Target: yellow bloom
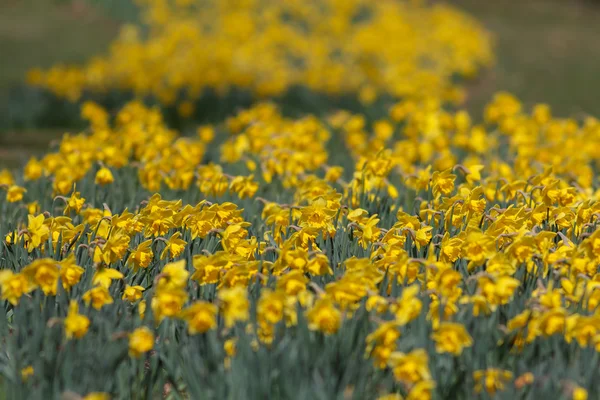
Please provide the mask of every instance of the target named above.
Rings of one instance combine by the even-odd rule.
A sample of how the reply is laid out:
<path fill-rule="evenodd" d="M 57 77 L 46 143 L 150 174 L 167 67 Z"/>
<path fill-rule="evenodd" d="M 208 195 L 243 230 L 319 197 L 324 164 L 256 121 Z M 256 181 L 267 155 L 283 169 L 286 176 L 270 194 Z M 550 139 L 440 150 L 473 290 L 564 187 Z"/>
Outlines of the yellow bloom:
<path fill-rule="evenodd" d="M 166 264 L 161 272 L 157 287 L 160 290 L 164 289 L 168 290 L 173 289 L 182 289 L 186 287 L 188 279 L 189 273 L 186 268 L 186 260 L 182 260 Z"/>
<path fill-rule="evenodd" d="M 145 290 L 144 287 L 138 285 L 134 286 L 126 285 L 126 287 L 123 293 L 122 299 L 128 301 L 132 303 L 142 298 L 142 292 Z"/>
<path fill-rule="evenodd" d="M 18 273 L 16 274 L 9 270 L 2 270 L 0 273 L 0 285 L 2 297 L 3 300 L 7 300 L 14 306 L 18 304 L 21 297 L 26 293 L 34 289 L 34 287 L 23 273 Z"/>
<path fill-rule="evenodd" d="M 185 302 L 187 301 L 188 295 L 183 289 L 175 288 L 159 288 L 152 299 L 151 306 L 155 317 L 158 323 L 166 317 L 174 317 L 179 314 Z"/>
<path fill-rule="evenodd" d="M 547 336 L 553 335 L 557 333 L 564 333 L 566 327 L 567 317 L 567 313 L 565 309 L 561 308 L 555 308 L 545 312 L 540 316 L 539 321 L 539 328 L 542 333 Z"/>
<path fill-rule="evenodd" d="M 432 184 L 432 189 L 434 197 L 438 197 L 441 195 L 447 196 L 451 194 L 454 189 L 454 182 L 456 178 L 456 175 L 452 174 L 450 169 L 441 172 L 437 171 L 433 173 L 431 180 Z"/>
<path fill-rule="evenodd" d="M 572 394 L 572 399 L 575 400 L 587 400 L 588 398 L 588 391 L 581 387 L 577 387 L 573 389 Z"/>
<path fill-rule="evenodd" d="M 191 279 L 195 280 L 201 285 L 218 283 L 224 270 L 231 265 L 230 257 L 224 252 L 218 252 L 210 256 L 200 255 L 195 255 L 193 259 L 193 263 L 195 271 L 191 277 Z"/>
<path fill-rule="evenodd" d="M 43 173 L 43 168 L 40 162 L 35 157 L 31 157 L 27 163 L 24 168 L 24 174 L 25 180 L 30 181 L 39 179 Z"/>
<path fill-rule="evenodd" d="M 381 323 L 377 329 L 366 337 L 366 341 L 368 344 L 367 348 L 367 352 L 375 346 L 373 345 L 381 345 L 391 347 L 395 347 L 396 341 L 400 336 L 399 325 L 394 321 L 387 322 Z"/>
<path fill-rule="evenodd" d="M 258 182 L 254 181 L 253 177 L 255 176 L 251 175 L 247 177 L 242 176 L 238 176 L 233 179 L 230 184 L 230 190 L 238 195 L 240 199 L 250 198 L 254 196 L 259 187 Z"/>
<path fill-rule="evenodd" d="M 185 309 L 181 313 L 181 317 L 188 322 L 188 331 L 190 334 L 203 333 L 215 328 L 217 324 L 216 316 L 217 312 L 217 308 L 214 304 L 203 301 L 197 301 Z"/>
<path fill-rule="evenodd" d="M 286 298 L 285 293 L 278 291 L 274 292 L 265 288 L 261 293 L 261 295 L 257 307 L 257 316 L 260 321 L 272 324 L 278 323 L 283 317 L 286 304 Z"/>
<path fill-rule="evenodd" d="M 402 294 L 391 307 L 391 311 L 395 313 L 396 322 L 401 325 L 405 325 L 419 316 L 422 309 L 422 304 L 421 300 L 417 298 L 420 290 L 420 286 L 415 284 L 409 287 L 404 288 Z"/>
<path fill-rule="evenodd" d="M 24 188 L 16 185 L 10 185 L 7 191 L 6 198 L 8 202 L 12 203 L 20 201 L 23 199 L 23 194 L 28 191 Z"/>
<path fill-rule="evenodd" d="M 464 348 L 469 347 L 473 345 L 473 340 L 463 325 L 457 323 L 445 322 L 441 322 L 437 330 L 431 336 L 436 344 L 436 351 L 439 353 L 450 353 L 457 356 L 461 354 Z"/>
<path fill-rule="evenodd" d="M 28 241 L 27 239 L 28 247 L 28 251 L 31 252 L 34 248 L 38 248 L 44 242 L 48 239 L 49 235 L 49 227 L 44 224 L 45 218 L 43 214 L 37 215 L 39 216 L 28 215 L 28 222 L 27 231 Z"/>
<path fill-rule="evenodd" d="M 324 297 L 317 300 L 311 309 L 306 314 L 310 329 L 320 331 L 326 334 L 333 334 L 337 332 L 341 324 L 342 316 L 341 312 L 337 309 L 329 298 Z"/>
<path fill-rule="evenodd" d="M 380 314 L 385 312 L 388 310 L 389 304 L 387 300 L 383 296 L 377 295 L 371 295 L 367 300 L 365 306 L 366 310 L 370 312 L 374 310 Z"/>
<path fill-rule="evenodd" d="M 34 375 L 34 368 L 30 365 L 21 370 L 21 377 L 23 381 L 27 381 L 29 378 L 30 377 Z"/>
<path fill-rule="evenodd" d="M 318 197 L 307 206 L 301 209 L 300 227 L 309 227 L 316 228 L 320 230 L 324 230 L 325 233 L 332 235 L 335 231 L 332 221 L 338 211 L 329 205 L 326 199 L 322 197 Z"/>
<path fill-rule="evenodd" d="M 494 238 L 478 230 L 470 230 L 467 234 L 462 246 L 462 256 L 469 260 L 468 268 L 470 270 L 484 263 L 486 260 L 494 255 L 496 246 Z"/>
<path fill-rule="evenodd" d="M 140 319 L 144 319 L 145 315 L 146 307 L 146 302 L 147 301 L 143 300 L 138 304 L 138 311 L 140 318 Z"/>
<path fill-rule="evenodd" d="M 109 168 L 103 167 L 97 171 L 95 179 L 95 183 L 101 185 L 105 185 L 110 184 L 114 182 L 114 178 L 112 173 Z"/>
<path fill-rule="evenodd" d="M 134 272 L 141 268 L 147 268 L 151 262 L 154 256 L 153 252 L 151 248 L 152 242 L 152 238 L 139 244 L 137 248 L 131 253 L 127 260 L 127 264 L 133 265 Z"/>
<path fill-rule="evenodd" d="M 321 253 L 317 253 L 316 255 L 309 259 L 308 263 L 306 266 L 306 270 L 311 274 L 316 276 L 323 275 L 333 275 L 333 271 L 329 264 L 329 258 L 325 254 Z"/>
<path fill-rule="evenodd" d="M 243 287 L 238 286 L 231 288 L 219 290 L 217 296 L 220 302 L 220 308 L 225 320 L 225 325 L 228 327 L 232 327 L 237 321 L 246 321 L 249 317 L 249 307 L 250 305 L 247 296 L 247 290 Z"/>
<path fill-rule="evenodd" d="M 484 167 L 483 165 L 470 165 L 468 169 L 467 176 L 466 174 L 466 179 L 469 184 L 472 184 L 480 180 L 481 180 L 481 170 L 485 168 Z"/>
<path fill-rule="evenodd" d="M 116 262 L 122 259 L 126 253 L 128 249 L 130 241 L 130 237 L 124 232 L 120 230 L 113 229 L 108 239 L 104 244 L 96 246 L 94 250 L 93 259 L 96 264 L 102 262 L 108 265 Z"/>
<path fill-rule="evenodd" d="M 236 340 L 234 337 L 233 339 L 229 339 L 224 342 L 224 349 L 227 355 L 230 357 L 234 356 L 236 353 Z"/>
<path fill-rule="evenodd" d="M 512 380 L 513 374 L 509 371 L 492 368 L 484 370 L 480 370 L 473 372 L 473 376 L 475 383 L 475 391 L 479 393 L 484 390 L 493 395 L 498 391 L 504 390 L 505 385 Z"/>
<path fill-rule="evenodd" d="M 339 166 L 334 166 L 326 169 L 325 179 L 329 182 L 337 182 L 342 176 L 344 172 L 344 171 L 343 167 Z"/>
<path fill-rule="evenodd" d="M 79 306 L 75 300 L 71 300 L 67 316 L 64 321 L 65 333 L 68 340 L 74 337 L 78 339 L 84 336 L 87 332 L 90 324 L 90 320 L 85 316 L 78 313 Z"/>
<path fill-rule="evenodd" d="M 305 291 L 308 280 L 303 272 L 298 270 L 293 270 L 279 277 L 276 285 L 277 289 L 281 289 L 286 292 L 287 296 L 294 296 L 301 292 Z"/>
<path fill-rule="evenodd" d="M 138 358 L 143 354 L 149 351 L 153 348 L 154 344 L 154 335 L 152 331 L 147 327 L 141 327 L 136 329 L 131 333 L 129 335 L 129 354 L 131 357 Z"/>
<path fill-rule="evenodd" d="M 107 288 L 103 286 L 98 286 L 89 290 L 83 294 L 82 298 L 87 306 L 91 303 L 94 308 L 98 310 L 101 309 L 104 305 L 111 304 L 114 302 Z"/>
<path fill-rule="evenodd" d="M 502 276 L 494 279 L 484 276 L 478 280 L 478 284 L 482 292 L 489 304 L 494 306 L 506 304 L 510 301 L 514 294 L 516 289 L 520 286 L 520 281 L 514 278 L 507 276 Z"/>
<path fill-rule="evenodd" d="M 49 258 L 44 258 L 42 259 L 37 259 L 23 269 L 22 272 L 31 281 L 41 288 L 45 295 L 56 295 L 57 288 L 58 284 L 59 274 L 58 262 Z"/>
<path fill-rule="evenodd" d="M 365 356 L 367 357 L 371 357 L 376 367 L 381 368 L 385 368 L 390 356 L 397 346 L 396 342 L 400 335 L 399 325 L 393 321 L 381 323 L 377 329 L 366 337 L 367 346 Z"/>
<path fill-rule="evenodd" d="M 461 251 L 462 239 L 455 237 L 452 239 L 447 231 L 442 238 L 441 245 L 440 260 L 444 262 L 455 262 L 459 258 Z"/>
<path fill-rule="evenodd" d="M 37 201 L 33 201 L 27 204 L 27 209 L 29 214 L 38 214 L 40 210 L 40 206 L 38 201 L 36 200 Z"/>
<path fill-rule="evenodd" d="M 197 128 L 197 133 L 201 141 L 205 143 L 209 143 L 213 141 L 215 134 L 214 128 L 210 126 L 205 125 Z"/>
<path fill-rule="evenodd" d="M 410 384 L 414 384 L 423 380 L 431 380 L 431 375 L 428 366 L 428 356 L 425 350 L 421 349 L 416 349 L 407 354 L 395 352 L 391 354 L 388 361 L 396 380 Z"/>
<path fill-rule="evenodd" d="M 72 253 L 66 258 L 59 262 L 60 270 L 60 276 L 63 287 L 65 290 L 69 290 L 73 286 L 79 282 L 84 272 L 83 268 L 75 264 L 75 257 Z"/>
<path fill-rule="evenodd" d="M 426 380 L 418 383 L 412 387 L 406 399 L 407 400 L 430 400 L 432 397 L 432 390 L 436 387 L 435 381 L 431 380 Z"/>
<path fill-rule="evenodd" d="M 96 270 L 92 279 L 92 284 L 95 285 L 101 286 L 108 289 L 110 287 L 112 280 L 119 279 L 123 279 L 124 275 L 120 272 L 114 269 L 101 267 Z"/>
<path fill-rule="evenodd" d="M 414 190 L 426 190 L 430 184 L 431 174 L 431 164 L 424 169 L 418 171 L 417 169 L 417 173 L 413 175 L 407 177 L 406 181 L 406 185 Z"/>
<path fill-rule="evenodd" d="M 168 254 L 171 259 L 178 257 L 182 253 L 186 246 L 187 242 L 181 239 L 181 232 L 177 231 L 166 241 L 166 246 L 160 256 L 160 260 L 164 259 Z"/>
<path fill-rule="evenodd" d="M 67 203 L 64 212 L 65 215 L 67 215 L 72 211 L 76 213 L 77 215 L 81 210 L 82 208 L 85 203 L 86 199 L 82 197 L 81 196 L 80 192 L 73 192 L 69 198 L 67 199 Z"/>
<path fill-rule="evenodd" d="M 14 184 L 14 178 L 11 172 L 7 169 L 3 169 L 1 170 L 0 171 L 0 185 L 6 185 L 8 186 Z"/>
<path fill-rule="evenodd" d="M 598 346 L 598 340 L 600 333 L 600 318 L 598 315 L 584 316 L 575 314 L 567 318 L 567 331 L 565 334 L 565 338 L 569 343 L 574 337 L 580 346 L 585 347 L 594 343 Z"/>

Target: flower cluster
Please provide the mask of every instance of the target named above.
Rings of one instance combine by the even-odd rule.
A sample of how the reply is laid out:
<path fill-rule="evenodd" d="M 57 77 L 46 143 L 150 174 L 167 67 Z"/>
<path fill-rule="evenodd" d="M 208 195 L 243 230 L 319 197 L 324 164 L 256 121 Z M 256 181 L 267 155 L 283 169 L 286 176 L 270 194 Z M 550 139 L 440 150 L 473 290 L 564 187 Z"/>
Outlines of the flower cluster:
<path fill-rule="evenodd" d="M 390 106 L 388 118 L 370 122 L 363 116 L 340 111 L 324 121 L 310 116 L 299 119 L 285 118 L 273 104 L 261 104 L 238 113 L 217 126 L 199 126 L 197 138 L 180 136 L 163 124 L 159 111 L 134 102 L 111 118 L 98 104 L 86 103 L 81 112 L 91 122 L 88 132 L 65 136 L 54 153 L 29 161 L 22 174 L 1 173 L 6 193 L 3 215 L 12 215 L 12 228 L 4 233 L 0 279 L 1 295 L 14 323 L 23 323 L 41 306 L 50 329 L 62 330 L 66 343 L 86 340 L 124 342 L 131 361 L 167 353 L 170 345 L 184 348 L 189 339 L 202 334 L 222 347 L 215 354 L 225 372 L 238 361 L 238 341 L 248 341 L 250 352 L 271 351 L 302 332 L 342 340 L 351 333 L 363 339 L 358 345 L 374 371 L 381 370 L 391 378 L 393 391 L 419 400 L 446 392 L 453 385 L 474 393 L 518 393 L 554 378 L 534 368 L 538 352 L 550 355 L 556 351 L 600 349 L 600 277 L 596 269 L 600 259 L 599 211 L 595 149 L 600 143 L 600 122 L 590 117 L 583 121 L 554 118 L 545 104 L 526 113 L 516 98 L 500 92 L 486 108 L 484 124 L 473 124 L 465 111 L 450 112 L 433 99 L 403 101 Z M 562 391 L 581 397 L 585 384 L 574 376 L 556 383 Z M 449 378 L 445 365 L 455 359 L 472 362 L 458 377 Z M 328 149 L 340 137 L 347 148 L 342 156 Z M 40 379 L 35 366 L 22 373 L 29 383 Z M 562 354 L 585 370 L 588 366 L 579 358 Z"/>
<path fill-rule="evenodd" d="M 428 5 L 422 1 L 368 0 L 255 1 L 223 0 L 198 1 L 138 0 L 146 27 L 127 25 L 111 47 L 108 56 L 93 59 L 84 67 L 56 66 L 46 71 L 32 70 L 29 76 L 30 83 L 48 88 L 60 96 L 75 100 L 79 99 L 84 91 L 105 92 L 111 90 L 129 90 L 141 95 L 152 95 L 165 104 L 178 103 L 180 113 L 186 117 L 194 112 L 194 100 L 207 88 L 224 91 L 232 87 L 245 88 L 260 96 L 276 96 L 295 86 L 305 86 L 315 91 L 329 94 L 358 93 L 363 102 L 370 103 L 380 94 L 390 94 L 397 97 L 420 96 L 426 92 L 450 100 L 461 100 L 462 89 L 450 81 L 456 76 L 471 77 L 483 66 L 491 64 L 491 39 L 475 20 L 450 6 L 444 5 Z"/>
<path fill-rule="evenodd" d="M 353 93 L 366 105 L 378 99 L 385 109 L 341 110 L 321 115 L 290 116 L 275 103 L 259 102 L 218 122 L 179 132 L 168 125 L 162 109 L 133 100 L 114 112 L 92 101 L 82 102 L 81 115 L 89 127 L 75 134 L 68 134 L 41 158 L 31 158 L 21 171 L 0 170 L 0 385 L 9 398 L 370 398 L 393 399 L 469 398 L 597 398 L 600 394 L 600 374 L 595 367 L 600 349 L 600 186 L 599 175 L 600 121 L 595 118 L 557 118 L 544 103 L 527 110 L 513 95 L 498 92 L 479 119 L 449 105 L 462 97 L 455 76 L 469 77 L 491 61 L 489 38 L 474 20 L 450 7 L 418 1 L 316 0 L 312 1 L 232 0 L 140 0 L 147 28 L 126 27 L 107 55 L 81 68 L 63 67 L 31 72 L 30 81 L 76 101 L 87 91 L 131 90 L 141 99 L 151 95 L 164 105 L 177 104 L 181 116 L 190 116 L 203 89 L 245 88 L 260 96 L 278 96 L 297 85 L 330 95 Z"/>

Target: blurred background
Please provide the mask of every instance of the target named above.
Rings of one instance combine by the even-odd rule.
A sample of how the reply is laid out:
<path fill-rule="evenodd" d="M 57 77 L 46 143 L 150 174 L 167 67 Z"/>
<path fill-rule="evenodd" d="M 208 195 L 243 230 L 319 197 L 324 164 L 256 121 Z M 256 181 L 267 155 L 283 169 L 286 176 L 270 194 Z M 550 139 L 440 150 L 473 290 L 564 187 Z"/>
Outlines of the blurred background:
<path fill-rule="evenodd" d="M 600 2 L 588 0 L 456 0 L 448 2 L 465 10 L 484 24 L 494 34 L 497 63 L 495 67 L 484 72 L 468 85 L 467 107 L 476 117 L 480 115 L 484 105 L 497 90 L 504 90 L 514 93 L 528 106 L 541 101 L 548 103 L 558 116 L 579 116 L 585 114 L 600 115 Z M 8 121 L 20 112 L 11 108 L 14 103 L 36 106 L 39 94 L 24 85 L 25 74 L 32 67 L 49 67 L 58 63 L 79 63 L 104 52 L 118 33 L 121 25 L 128 22 L 135 22 L 138 17 L 135 7 L 130 0 L 0 0 L 0 7 L 0 155 L 0 167 L 18 165 L 30 155 L 44 151 L 51 141 L 61 136 L 70 127 L 61 125 L 59 119 L 49 127 L 15 125 Z"/>

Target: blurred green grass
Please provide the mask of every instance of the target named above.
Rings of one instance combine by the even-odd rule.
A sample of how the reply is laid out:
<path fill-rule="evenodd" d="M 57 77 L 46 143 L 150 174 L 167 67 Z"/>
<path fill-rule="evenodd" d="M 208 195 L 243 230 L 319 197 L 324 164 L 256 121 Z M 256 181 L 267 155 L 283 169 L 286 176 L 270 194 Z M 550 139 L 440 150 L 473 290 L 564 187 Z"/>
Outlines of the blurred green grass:
<path fill-rule="evenodd" d="M 478 114 L 496 90 L 505 90 L 514 93 L 527 105 L 543 102 L 548 103 L 558 116 L 577 116 L 588 114 L 600 115 L 600 3 L 596 1 L 574 0 L 454 0 L 452 3 L 464 9 L 480 20 L 495 36 L 497 61 L 496 67 L 482 74 L 470 87 L 468 107 Z"/>
<path fill-rule="evenodd" d="M 27 70 L 33 67 L 49 67 L 57 63 L 76 63 L 83 62 L 91 56 L 105 51 L 119 30 L 119 20 L 110 14 L 107 9 L 90 6 L 86 1 L 44 0 L 1 0 L 0 5 L 0 52 L 3 60 L 0 64 L 0 118 L 7 118 L 8 106 L 12 93 L 22 85 Z M 24 131 L 11 129 L 0 134 L 0 166 L 8 166 L 19 165 L 31 155 L 42 152 L 51 140 L 60 136 L 63 132 L 62 128 L 50 129 L 37 128 Z"/>
<path fill-rule="evenodd" d="M 34 66 L 49 67 L 57 63 L 73 63 L 83 62 L 91 55 L 105 50 L 118 31 L 119 24 L 105 13 L 101 12 L 81 1 L 23 0 L 3 0 L 0 4 L 0 52 L 3 56 L 0 73 L 0 89 L 5 89 L 22 81 L 25 71 Z"/>
<path fill-rule="evenodd" d="M 464 9 L 480 20 L 496 37 L 497 66 L 485 72 L 469 84 L 468 108 L 478 116 L 495 91 L 506 90 L 515 93 L 528 106 L 542 101 L 550 104 L 556 114 L 566 116 L 586 113 L 600 115 L 600 8 L 597 2 L 577 0 L 448 0 L 453 4 Z M 57 63 L 78 63 L 105 51 L 118 32 L 120 24 L 135 17 L 130 0 L 0 0 L 0 52 L 3 60 L 0 64 L 0 120 L 4 118 L 11 92 L 22 86 L 26 71 L 33 67 L 48 67 Z M 50 141 L 60 136 L 66 128 L 59 127 L 50 129 L 33 126 L 0 132 L 0 166 L 13 166 L 22 164 L 29 155 L 43 152 Z"/>

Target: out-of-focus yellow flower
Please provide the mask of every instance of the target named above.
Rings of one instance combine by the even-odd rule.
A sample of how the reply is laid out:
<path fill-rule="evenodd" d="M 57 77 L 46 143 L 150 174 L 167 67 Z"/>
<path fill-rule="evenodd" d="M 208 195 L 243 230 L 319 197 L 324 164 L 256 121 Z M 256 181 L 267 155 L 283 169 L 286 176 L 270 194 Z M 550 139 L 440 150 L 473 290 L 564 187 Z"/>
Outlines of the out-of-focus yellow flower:
<path fill-rule="evenodd" d="M 29 181 L 33 181 L 38 179 L 42 176 L 43 172 L 43 167 L 36 157 L 31 157 L 27 163 L 24 168 L 24 176 L 25 180 Z"/>
<path fill-rule="evenodd" d="M 410 384 L 414 384 L 423 380 L 430 380 L 431 376 L 428 365 L 428 357 L 426 351 L 422 349 L 416 349 L 407 354 L 403 353 L 395 352 L 391 354 L 388 362 L 394 374 L 395 379 L 401 382 Z"/>
<path fill-rule="evenodd" d="M 17 202 L 22 200 L 24 193 L 28 191 L 23 187 L 15 185 L 11 185 L 8 189 L 6 195 L 6 200 L 11 203 Z"/>
<path fill-rule="evenodd" d="M 317 300 L 311 309 L 306 314 L 310 329 L 320 331 L 326 334 L 333 334 L 337 332 L 341 324 L 342 318 L 341 312 L 337 309 L 331 299 L 325 297 Z"/>
<path fill-rule="evenodd" d="M 68 290 L 79 282 L 85 270 L 81 267 L 75 264 L 75 256 L 72 254 L 59 262 L 60 272 L 60 276 L 63 288 L 66 290 Z"/>
<path fill-rule="evenodd" d="M 34 370 L 33 366 L 29 365 L 21 370 L 21 378 L 23 381 L 27 381 L 30 377 L 34 375 Z"/>
<path fill-rule="evenodd" d="M 436 386 L 435 381 L 431 380 L 425 380 L 420 382 L 413 386 L 406 398 L 408 400 L 430 400 L 433 395 L 433 390 Z"/>
<path fill-rule="evenodd" d="M 215 132 L 213 127 L 209 126 L 201 126 L 197 128 L 197 133 L 201 141 L 205 143 L 209 143 L 213 141 L 215 136 Z"/>
<path fill-rule="evenodd" d="M 97 171 L 95 179 L 95 183 L 101 185 L 105 185 L 110 184 L 114 182 L 114 178 L 112 173 L 111 170 L 105 167 L 102 167 Z"/>
<path fill-rule="evenodd" d="M 509 371 L 492 368 L 484 370 L 478 370 L 473 373 L 473 378 L 475 382 L 475 390 L 478 394 L 484 390 L 493 396 L 496 392 L 504 390 L 506 384 L 512 380 L 513 374 Z"/>
<path fill-rule="evenodd" d="M 214 304 L 203 301 L 197 301 L 185 309 L 181 313 L 181 317 L 188 322 L 188 332 L 191 334 L 204 333 L 216 327 L 217 323 L 216 316 L 217 318 L 217 308 Z"/>
<path fill-rule="evenodd" d="M 114 301 L 109 292 L 107 288 L 103 286 L 98 286 L 89 290 L 83 294 L 82 299 L 88 306 L 91 302 L 92 307 L 98 310 L 104 306 L 113 303 Z"/>
<path fill-rule="evenodd" d="M 153 349 L 154 343 L 154 334 L 149 328 L 144 326 L 136 329 L 131 333 L 129 335 L 129 353 L 131 357 L 138 358 L 143 354 Z"/>
<path fill-rule="evenodd" d="M 473 339 L 468 333 L 463 325 L 457 323 L 445 322 L 441 322 L 437 330 L 431 335 L 436 344 L 436 351 L 440 353 L 449 353 L 457 356 L 461 354 L 464 348 L 469 347 L 473 345 Z"/>
<path fill-rule="evenodd" d="M 221 312 L 225 320 L 225 325 L 228 327 L 232 327 L 237 321 L 246 321 L 249 317 L 249 307 L 250 305 L 247 296 L 246 290 L 244 287 L 236 286 L 236 287 L 225 289 L 221 289 L 218 293 L 218 299 L 220 302 L 220 306 Z"/>
<path fill-rule="evenodd" d="M 151 303 L 152 310 L 156 319 L 159 322 L 166 317 L 174 317 L 178 315 L 187 299 L 188 295 L 183 289 L 175 288 L 163 288 L 156 291 Z"/>
<path fill-rule="evenodd" d="M 124 275 L 119 271 L 111 268 L 101 267 L 97 269 L 92 278 L 92 284 L 101 286 L 108 289 L 110 286 L 113 280 L 123 279 Z"/>
<path fill-rule="evenodd" d="M 587 400 L 588 398 L 588 391 L 581 387 L 577 387 L 573 389 L 572 394 L 572 399 L 575 400 Z"/>
<path fill-rule="evenodd" d="M 58 265 L 59 265 L 55 260 L 48 258 L 42 258 L 34 261 L 23 269 L 22 272 L 35 286 L 39 286 L 41 288 L 45 295 L 56 295 L 60 273 Z"/>
<path fill-rule="evenodd" d="M 21 297 L 35 288 L 23 273 L 15 273 L 9 270 L 2 270 L 0 273 L 0 278 L 1 298 L 8 301 L 13 305 L 17 305 Z"/>
<path fill-rule="evenodd" d="M 90 325 L 90 320 L 84 315 L 79 314 L 78 310 L 79 310 L 78 304 L 75 300 L 71 300 L 67 317 L 64 319 L 65 332 L 67 339 L 76 338 L 78 339 L 83 337 L 87 332 Z"/>

